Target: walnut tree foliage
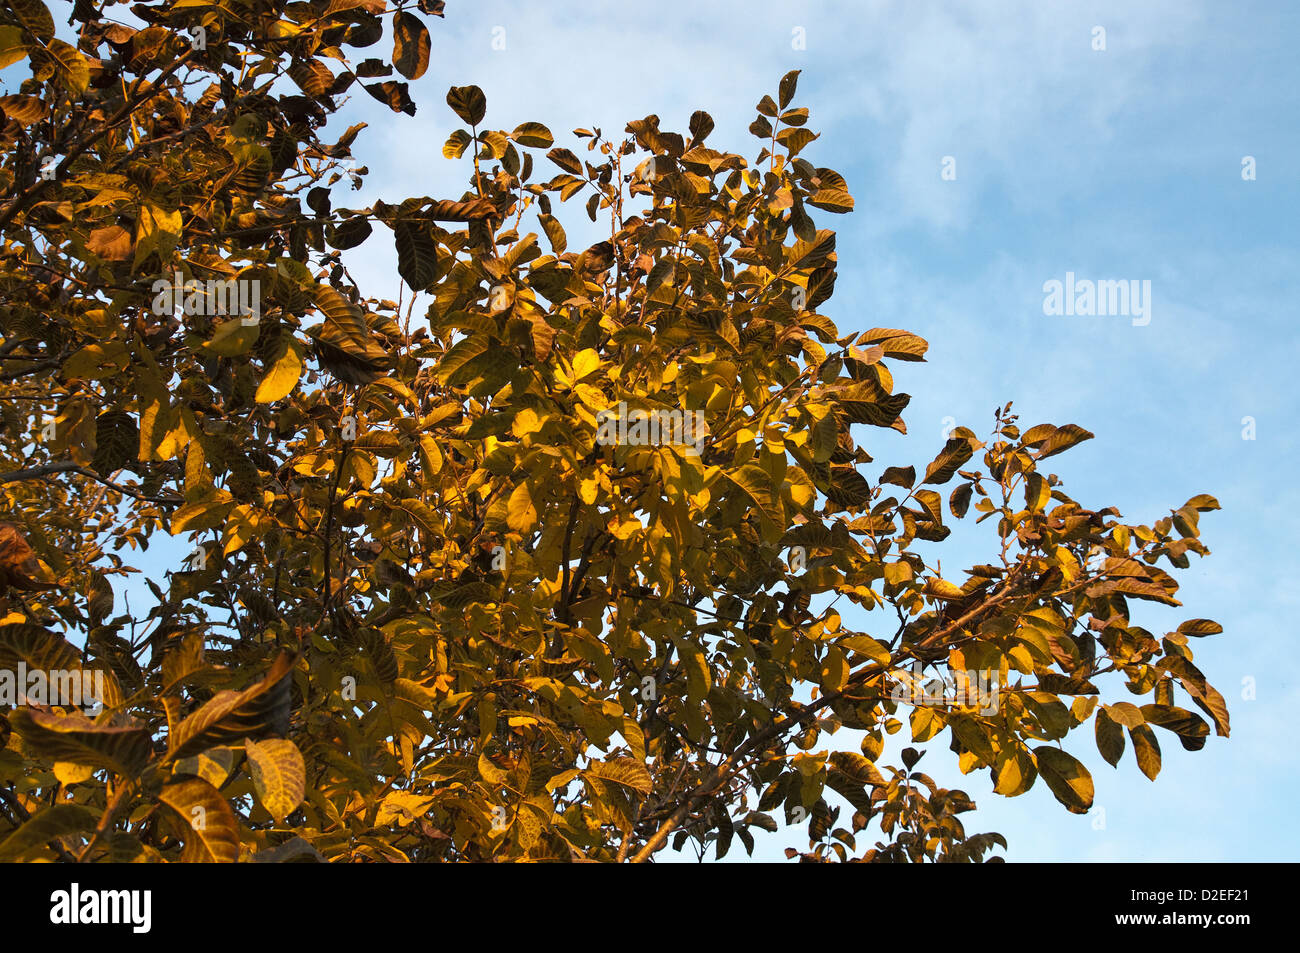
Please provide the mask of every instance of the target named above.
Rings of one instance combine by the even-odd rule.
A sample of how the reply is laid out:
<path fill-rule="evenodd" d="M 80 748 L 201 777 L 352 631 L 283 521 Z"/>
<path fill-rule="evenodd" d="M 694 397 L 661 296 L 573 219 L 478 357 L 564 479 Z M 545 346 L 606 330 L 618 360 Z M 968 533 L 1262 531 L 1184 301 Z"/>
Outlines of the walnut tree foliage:
<path fill-rule="evenodd" d="M 463 124 L 442 147 L 469 179 L 464 195 L 349 208 L 360 128 L 326 128 L 347 97 L 371 95 L 400 115 L 416 111 L 407 84 L 429 68 L 434 2 L 226 0 L 75 4 L 64 42 L 42 0 L 0 4 L 0 66 L 14 65 L 0 108 L 0 668 L 102 672 L 103 704 L 89 712 L 42 703 L 0 708 L 0 860 L 648 860 L 668 845 L 721 854 L 790 822 L 807 830 L 802 860 L 982 860 L 1002 837 L 965 831 L 971 800 L 917 767 L 927 744 L 951 747 L 963 773 L 990 773 L 998 795 L 1018 796 L 1040 780 L 1070 812 L 1089 810 L 1094 783 L 1065 745 L 1095 745 L 1116 766 L 1130 741 L 1139 770 L 1157 776 L 1162 731 L 1193 751 L 1229 726 L 1224 701 L 1194 664 L 1190 640 L 1222 629 L 1196 618 L 1159 637 L 1132 621 L 1134 599 L 1178 606 L 1173 572 L 1204 553 L 1197 518 L 1218 504 L 1200 495 L 1149 526 L 1074 501 L 1045 461 L 1093 435 L 1076 425 L 1021 427 L 1007 405 L 984 436 L 958 427 L 935 460 L 882 466 L 870 457 L 873 428 L 905 429 L 890 366 L 923 359 L 928 343 L 904 329 L 842 333 L 825 313 L 839 265 L 830 218 L 854 207 L 845 179 L 804 156 L 816 150 L 792 72 L 758 104 L 750 159 L 710 139 L 714 120 L 698 111 L 679 133 L 646 116 L 616 135 L 579 128 L 565 147 L 538 121 L 496 130 L 478 87 L 453 87 L 445 103 Z M 670 441 L 599 441 L 601 411 L 699 411 L 707 428 L 702 451 Z M 916 667 L 992 673 L 999 705 L 900 702 Z M 156 282 L 258 282 L 261 308 L 253 321 L 198 297 L 158 307 Z M 372 298 L 351 279 L 344 250 L 394 241 L 401 295 Z M 963 571 L 937 567 L 952 520 L 989 521 L 990 561 Z M 131 564 L 170 537 L 190 557 L 146 578 Z M 582 207 L 609 236 L 585 250 L 567 244 Z"/>

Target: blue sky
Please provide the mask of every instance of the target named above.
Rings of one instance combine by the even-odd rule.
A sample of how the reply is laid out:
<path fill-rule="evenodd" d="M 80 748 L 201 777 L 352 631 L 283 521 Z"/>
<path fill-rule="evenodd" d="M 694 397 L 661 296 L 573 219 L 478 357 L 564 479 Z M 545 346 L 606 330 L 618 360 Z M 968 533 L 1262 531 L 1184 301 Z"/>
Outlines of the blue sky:
<path fill-rule="evenodd" d="M 1298 772 L 1288 715 L 1300 702 L 1295 657 L 1297 499 L 1291 474 L 1296 464 L 1297 253 L 1300 247 L 1299 7 L 1285 3 L 981 3 L 561 2 L 539 5 L 452 1 L 434 30 L 432 67 L 413 88 L 418 115 L 391 119 L 356 99 L 357 114 L 372 123 L 353 148 L 372 173 L 356 204 L 411 195 L 460 196 L 464 166 L 442 160 L 437 150 L 458 121 L 441 102 L 447 85 L 479 84 L 488 96 L 488 124 L 508 129 L 525 119 L 545 122 L 558 136 L 579 125 L 617 131 L 629 120 L 655 112 L 669 129 L 683 129 L 692 110 L 706 109 L 718 124 L 709 144 L 753 157 L 753 106 L 788 69 L 802 69 L 796 104 L 811 108 L 810 127 L 823 135 L 804 155 L 845 175 L 858 204 L 855 213 L 822 223 L 839 230 L 839 283 L 824 311 L 846 332 L 877 326 L 908 328 L 931 340 L 928 363 L 895 367 L 900 388 L 912 394 L 908 436 L 873 433 L 866 444 L 879 463 L 926 463 L 942 445 L 947 418 L 986 433 L 994 407 L 1013 399 L 1024 424 L 1077 422 L 1097 435 L 1056 463 L 1069 491 L 1088 506 L 1116 505 L 1128 520 L 1151 523 L 1201 491 L 1216 495 L 1224 508 L 1201 521 L 1212 555 L 1181 573 L 1183 609 L 1144 610 L 1138 621 L 1159 633 L 1190 617 L 1214 617 L 1226 633 L 1195 643 L 1197 662 L 1229 700 L 1234 732 L 1191 754 L 1164 735 L 1164 768 L 1154 784 L 1139 773 L 1129 751 L 1117 771 L 1099 759 L 1088 726 L 1065 744 L 1092 769 L 1098 791 L 1093 815 L 1070 816 L 1041 784 L 1016 800 L 995 796 L 984 774 L 961 777 L 946 750 L 933 750 L 922 764 L 944 784 L 963 787 L 980 804 L 968 827 L 1007 834 L 1009 861 L 1296 860 L 1296 826 L 1276 819 L 1291 807 Z M 1151 322 L 1137 327 L 1126 317 L 1045 317 L 1043 283 L 1069 271 L 1081 278 L 1151 281 Z M 396 294 L 392 253 L 371 241 L 362 256 L 369 294 Z M 944 562 L 981 562 L 992 549 L 982 526 L 952 537 Z M 756 856 L 770 858 L 798 840 L 784 832 L 761 840 Z M 563 220 L 576 248 L 586 219 L 576 206 Z M 944 156 L 956 159 L 956 180 L 940 178 Z M 1241 177 L 1244 156 L 1255 157 L 1256 180 Z M 1245 417 L 1255 421 L 1255 440 L 1242 439 Z M 1093 49 L 1096 26 L 1105 28 L 1105 50 Z"/>
<path fill-rule="evenodd" d="M 442 101 L 448 85 L 479 84 L 488 96 L 488 125 L 508 129 L 527 119 L 545 123 L 571 148 L 570 128 L 595 125 L 615 134 L 629 120 L 657 113 L 665 128 L 684 130 L 691 111 L 705 108 L 718 123 L 709 145 L 754 157 L 757 141 L 746 132 L 755 104 L 788 69 L 803 69 L 795 104 L 811 108 L 810 127 L 822 134 L 804 155 L 844 174 L 857 201 L 856 213 L 818 219 L 839 231 L 839 283 L 824 312 L 846 333 L 876 326 L 912 329 L 932 342 L 927 363 L 894 367 L 899 388 L 912 394 L 908 437 L 874 431 L 865 443 L 879 465 L 928 462 L 942 445 L 947 418 L 985 434 L 994 408 L 1012 399 L 1023 423 L 1078 423 L 1097 435 L 1055 463 L 1068 491 L 1088 506 L 1116 505 L 1128 520 L 1151 523 L 1199 492 L 1217 495 L 1224 509 L 1201 520 L 1211 556 L 1179 574 L 1184 608 L 1143 612 L 1138 621 L 1159 634 L 1191 616 L 1217 619 L 1226 632 L 1194 643 L 1198 664 L 1229 700 L 1233 732 L 1190 754 L 1163 734 L 1164 770 L 1153 785 L 1126 754 L 1117 772 L 1100 760 L 1087 726 L 1065 743 L 1095 774 L 1095 814 L 1070 816 L 1041 784 L 1016 800 L 995 796 L 982 773 L 962 778 L 946 751 L 934 750 L 922 764 L 944 784 L 963 787 L 980 805 L 967 826 L 1008 836 L 1007 859 L 1061 861 L 1296 860 L 1297 827 L 1286 818 L 1299 779 L 1288 711 L 1300 710 L 1295 654 L 1297 597 L 1296 386 L 1300 170 L 1300 5 L 1283 2 L 986 2 L 799 3 L 740 0 L 518 4 L 488 0 L 448 0 L 446 20 L 432 22 L 432 67 L 413 87 L 417 116 L 397 116 L 360 93 L 330 126 L 370 122 L 352 149 L 371 172 L 351 207 L 416 195 L 456 199 L 465 188 L 465 165 L 442 159 L 440 145 L 459 122 Z M 1071 271 L 1081 278 L 1150 280 L 1151 322 L 1137 327 L 1126 317 L 1044 316 L 1043 283 Z M 384 228 L 349 263 L 367 296 L 396 298 L 400 282 Z M 950 539 L 945 564 L 982 562 L 992 550 L 988 524 Z M 600 239 L 576 202 L 561 214 L 573 248 Z M 761 839 L 756 857 L 771 859 L 798 839 L 785 832 Z M 956 180 L 939 176 L 944 156 L 956 159 Z M 1256 160 L 1257 179 L 1242 180 L 1244 156 Z M 1242 439 L 1245 417 L 1254 418 L 1255 440 Z M 1105 50 L 1093 49 L 1096 26 L 1105 28 Z"/>

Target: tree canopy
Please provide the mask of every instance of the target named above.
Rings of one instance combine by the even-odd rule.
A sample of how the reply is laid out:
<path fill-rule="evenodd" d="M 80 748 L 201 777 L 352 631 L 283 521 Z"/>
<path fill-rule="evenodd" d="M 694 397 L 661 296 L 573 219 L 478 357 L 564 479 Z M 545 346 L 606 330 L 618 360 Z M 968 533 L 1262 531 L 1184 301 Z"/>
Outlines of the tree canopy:
<path fill-rule="evenodd" d="M 1216 501 L 1201 494 L 1148 526 L 1073 500 L 1047 461 L 1093 435 L 1076 424 L 1023 426 L 1007 404 L 988 433 L 957 427 L 935 459 L 882 465 L 870 455 L 873 427 L 906 431 L 890 366 L 924 360 L 928 342 L 906 329 L 840 330 L 825 313 L 840 264 L 829 220 L 854 208 L 845 178 L 812 162 L 816 141 L 792 71 L 757 106 L 748 158 L 710 139 L 715 122 L 700 110 L 679 133 L 647 115 L 616 134 L 577 128 L 562 146 L 541 121 L 496 130 L 480 88 L 452 87 L 445 104 L 462 123 L 441 150 L 468 175 L 463 195 L 349 207 L 363 127 L 325 131 L 346 97 L 369 93 L 399 116 L 416 112 L 409 85 L 430 67 L 429 20 L 443 5 L 372 0 L 173 0 L 129 5 L 137 29 L 109 16 L 121 3 L 75 3 L 65 43 L 42 0 L 8 0 L 0 13 L 0 64 L 31 71 L 0 106 L 0 670 L 98 673 L 102 698 L 90 711 L 51 697 L 0 707 L 0 860 L 648 860 L 668 845 L 721 855 L 787 823 L 807 830 L 801 860 L 982 860 L 1004 839 L 964 828 L 972 800 L 919 768 L 926 745 L 945 745 L 1011 797 L 1042 781 L 1069 812 L 1089 811 L 1094 782 L 1063 742 L 1082 727 L 1113 766 L 1131 743 L 1138 770 L 1156 778 L 1162 730 L 1193 751 L 1229 728 L 1224 700 L 1193 662 L 1192 640 L 1222 629 L 1195 617 L 1158 636 L 1132 620 L 1134 599 L 1179 607 L 1174 572 L 1205 552 L 1197 521 Z M 367 294 L 349 274 L 349 249 L 392 240 L 402 289 L 396 301 Z M 989 521 L 988 563 L 939 572 L 944 540 L 958 520 Z M 175 536 L 191 551 L 183 565 L 141 574 L 147 548 Z M 578 207 L 609 236 L 586 249 L 567 246 Z M 936 694 L 935 675 L 963 677 Z"/>

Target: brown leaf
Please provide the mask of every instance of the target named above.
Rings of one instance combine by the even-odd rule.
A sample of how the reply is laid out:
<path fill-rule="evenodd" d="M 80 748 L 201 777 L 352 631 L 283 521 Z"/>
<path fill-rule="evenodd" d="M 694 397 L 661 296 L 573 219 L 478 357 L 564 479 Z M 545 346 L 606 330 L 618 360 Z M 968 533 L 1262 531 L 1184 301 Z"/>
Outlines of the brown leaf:
<path fill-rule="evenodd" d="M 86 243 L 87 250 L 108 261 L 121 261 L 130 257 L 133 246 L 131 235 L 124 227 L 112 225 L 91 231 Z"/>
<path fill-rule="evenodd" d="M 459 202 L 447 200 L 439 200 L 432 203 L 427 212 L 428 217 L 435 221 L 448 221 L 465 222 L 500 217 L 501 213 L 491 201 L 485 198 L 476 198 Z"/>
<path fill-rule="evenodd" d="M 43 582 L 32 577 L 41 573 L 35 554 L 23 536 L 20 527 L 10 522 L 2 522 L 0 526 L 0 586 L 28 591 L 43 591 L 57 588 L 55 584 Z"/>

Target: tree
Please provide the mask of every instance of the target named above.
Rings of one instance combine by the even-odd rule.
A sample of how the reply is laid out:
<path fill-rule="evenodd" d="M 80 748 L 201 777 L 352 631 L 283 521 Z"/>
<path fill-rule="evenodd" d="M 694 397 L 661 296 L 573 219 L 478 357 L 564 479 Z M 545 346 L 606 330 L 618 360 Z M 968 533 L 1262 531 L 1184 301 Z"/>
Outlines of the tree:
<path fill-rule="evenodd" d="M 707 144 L 714 121 L 697 111 L 682 135 L 646 116 L 617 136 L 580 128 L 567 149 L 540 122 L 493 130 L 478 87 L 451 88 L 446 103 L 463 123 L 442 149 L 471 175 L 462 197 L 345 208 L 358 125 L 328 144 L 323 128 L 355 83 L 399 113 L 415 112 L 407 84 L 428 67 L 430 38 L 420 14 L 376 0 L 134 4 L 137 31 L 78 1 L 76 47 L 61 41 L 41 0 L 11 0 L 0 16 L 0 64 L 27 59 L 33 75 L 2 99 L 0 381 L 0 487 L 9 523 L 0 530 L 0 669 L 98 674 L 100 703 L 89 715 L 51 693 L 0 713 L 0 859 L 647 860 L 668 844 L 724 853 L 792 820 L 808 829 L 806 860 L 981 860 L 1002 836 L 967 833 L 959 816 L 974 805 L 916 768 L 926 743 L 944 743 L 1011 797 L 1042 781 L 1070 812 L 1090 809 L 1093 780 L 1061 742 L 1091 719 L 1102 756 L 1117 765 L 1129 736 L 1139 768 L 1153 779 L 1161 766 L 1157 727 L 1198 750 L 1213 727 L 1228 734 L 1226 705 L 1193 663 L 1189 639 L 1222 631 L 1197 618 L 1158 638 L 1131 619 L 1133 599 L 1179 606 L 1169 571 L 1204 553 L 1197 518 L 1218 503 L 1200 495 L 1149 527 L 1076 503 L 1043 462 L 1093 435 L 1076 425 L 1020 427 L 1008 404 L 985 441 L 961 427 L 928 466 L 871 467 L 870 428 L 905 429 L 889 365 L 923 359 L 928 343 L 903 329 L 842 334 L 823 312 L 838 270 L 835 233 L 813 219 L 853 209 L 845 179 L 803 157 L 814 139 L 791 72 L 757 105 L 755 161 Z M 363 295 L 342 254 L 370 239 L 377 223 L 392 232 L 403 290 L 396 302 Z M 971 510 L 997 532 L 990 563 L 941 576 L 938 545 Z M 160 533 L 193 546 L 186 563 L 144 581 L 154 603 L 134 606 L 113 591 Z M 571 252 L 558 211 L 576 197 L 610 237 Z M 851 631 L 836 605 L 856 604 L 869 632 Z M 1100 699 L 1121 674 L 1134 701 Z M 350 59 L 390 36 L 392 56 Z M 911 736 L 896 766 L 886 738 Z"/>

